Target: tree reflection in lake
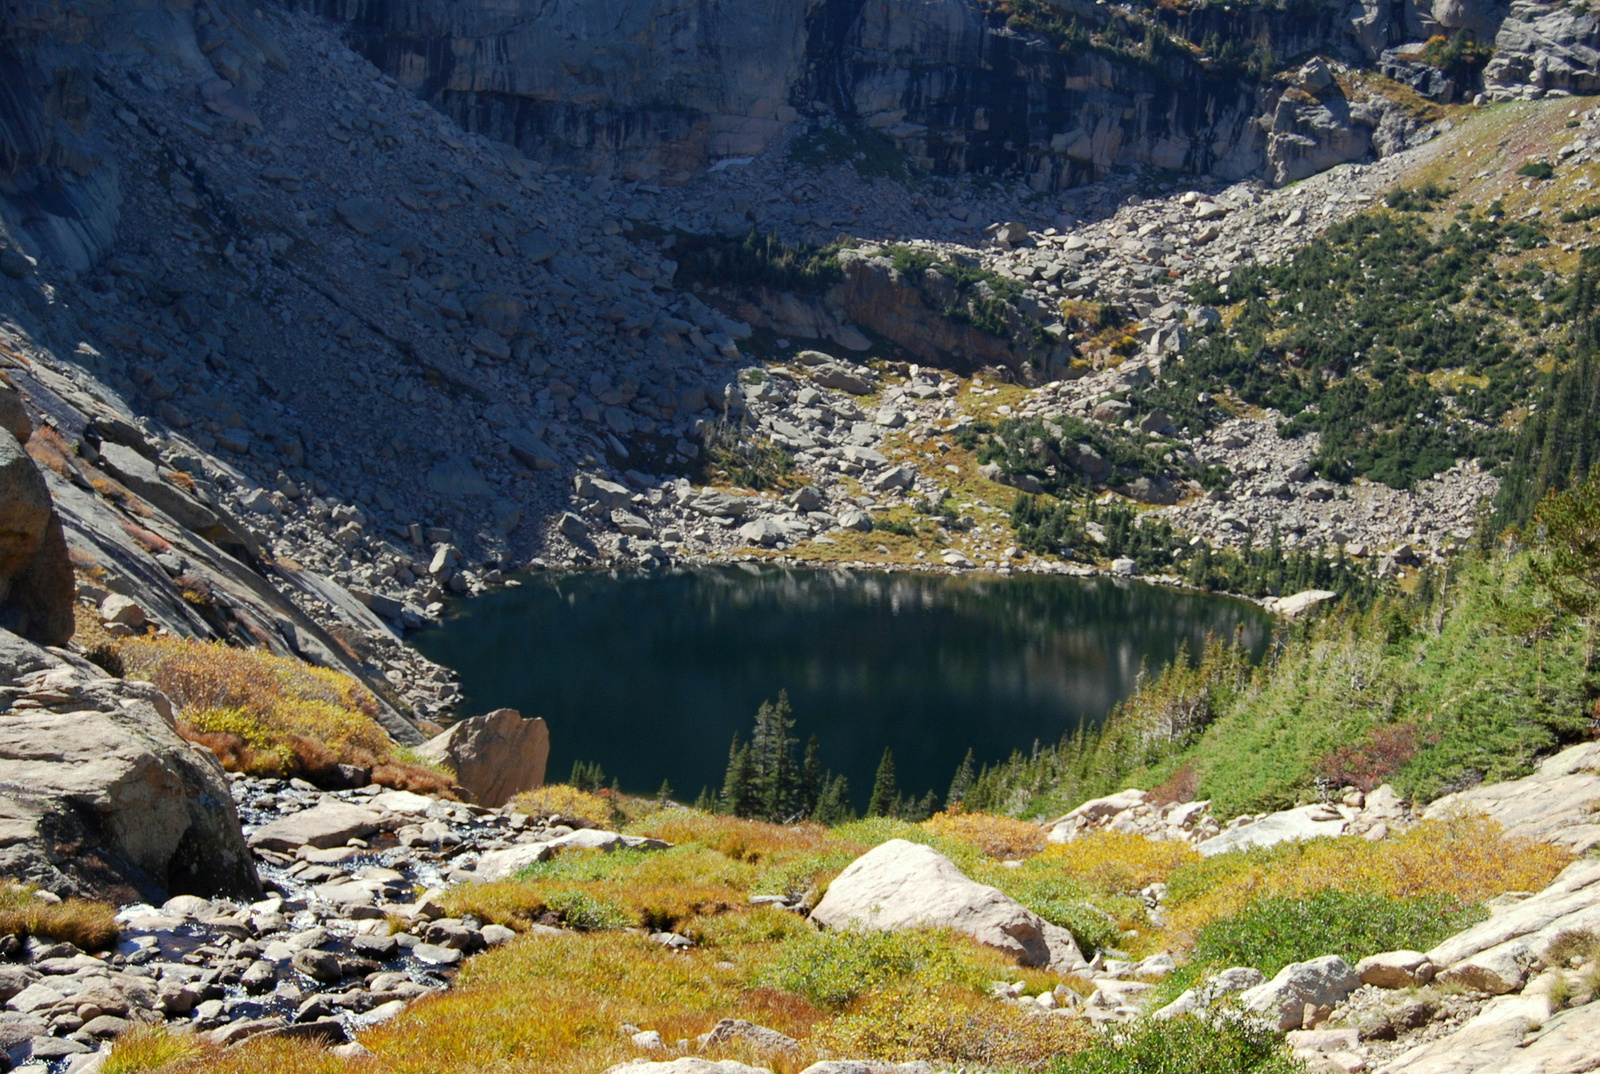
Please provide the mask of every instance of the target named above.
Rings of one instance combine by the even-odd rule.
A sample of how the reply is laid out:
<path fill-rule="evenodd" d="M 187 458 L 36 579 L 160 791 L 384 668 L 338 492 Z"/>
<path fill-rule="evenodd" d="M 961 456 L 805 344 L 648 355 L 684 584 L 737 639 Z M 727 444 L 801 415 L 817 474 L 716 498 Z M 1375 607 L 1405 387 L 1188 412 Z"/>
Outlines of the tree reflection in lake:
<path fill-rule="evenodd" d="M 801 739 L 818 734 L 825 765 L 848 776 L 859 808 L 884 747 L 894 747 L 902 789 L 919 794 L 930 786 L 942 794 L 969 745 L 981 764 L 1059 737 L 1085 720 L 1098 721 L 1131 690 L 1141 666 L 1160 668 L 1185 642 L 1197 653 L 1208 633 L 1240 638 L 1258 656 L 1270 637 L 1271 616 L 1246 602 L 1118 580 L 1042 576 L 942 575 L 785 569 L 742 565 L 642 574 L 532 575 L 523 584 L 457 604 L 442 627 L 417 636 L 422 652 L 461 673 L 466 713 L 506 706 L 546 718 L 552 728 L 551 778 L 564 779 L 573 759 L 597 761 L 628 790 L 648 794 L 666 777 L 682 798 L 692 799 L 702 785 L 720 786 L 731 735 L 745 732 L 760 701 L 789 690 Z"/>

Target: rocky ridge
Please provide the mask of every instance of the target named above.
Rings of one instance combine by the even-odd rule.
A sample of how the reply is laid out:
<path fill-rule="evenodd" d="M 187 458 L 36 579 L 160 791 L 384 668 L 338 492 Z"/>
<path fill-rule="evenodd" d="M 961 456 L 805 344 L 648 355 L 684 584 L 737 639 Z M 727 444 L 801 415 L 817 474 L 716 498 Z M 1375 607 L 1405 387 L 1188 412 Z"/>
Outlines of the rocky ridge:
<path fill-rule="evenodd" d="M 1182 299 L 1182 285 L 1250 260 L 1288 256 L 1301 236 L 1363 210 L 1438 144 L 1322 174 L 1283 192 L 1248 183 L 1128 200 L 1107 180 L 1040 205 L 1027 190 L 956 182 L 933 195 L 844 166 L 816 168 L 774 151 L 670 187 L 564 175 L 455 126 L 344 48 L 316 19 L 208 5 L 163 31 L 170 47 L 150 52 L 98 41 L 91 51 L 97 161 L 120 160 L 122 217 L 114 251 L 90 243 L 76 261 L 40 238 L 46 219 L 12 227 L 10 373 L 41 429 L 34 442 L 96 605 L 115 592 L 167 631 L 240 639 L 354 672 L 389 702 L 391 733 L 418 741 L 405 716 L 445 716 L 459 695 L 453 681 L 403 644 L 404 632 L 435 619 L 448 597 L 478 592 L 524 567 L 687 562 L 753 547 L 851 563 L 826 544 L 866 532 L 881 510 L 947 491 L 939 446 L 974 417 L 1095 415 L 1101 396 L 1157 376 L 1209 314 Z M 1016 351 L 945 360 L 953 369 L 859 363 L 894 326 L 808 308 L 774 309 L 676 287 L 675 236 L 741 234 L 753 227 L 801 240 L 852 230 L 860 237 L 850 260 L 865 295 L 907 295 L 875 250 L 898 242 L 1017 280 L 1050 339 L 1054 303 L 1077 294 L 1124 305 L 1141 320 L 1142 354 L 1099 370 L 1064 337 L 1047 345 L 1059 379 L 1088 361 L 1090 376 L 1047 381 L 1018 400 L 989 401 L 1029 368 Z M 1182 528 L 1223 546 L 1273 523 L 1286 523 L 1286 542 L 1395 552 L 1399 561 L 1457 539 L 1493 481 L 1465 463 L 1411 494 L 1362 485 L 1345 501 L 1296 472 L 1312 441 L 1279 442 L 1268 414 L 1185 446 L 1238 478 L 1227 494 L 1165 507 Z M 737 414 L 794 452 L 811 491 L 789 500 L 705 491 L 690 481 L 708 424 Z M 972 502 L 931 569 L 1062 566 L 1017 555 L 989 505 Z M 1293 76 L 1313 89 L 1341 70 L 1318 62 Z M 949 329 L 926 309 L 901 337 Z M 202 63 L 187 42 L 230 41 Z M 802 340 L 776 348 L 779 328 Z"/>

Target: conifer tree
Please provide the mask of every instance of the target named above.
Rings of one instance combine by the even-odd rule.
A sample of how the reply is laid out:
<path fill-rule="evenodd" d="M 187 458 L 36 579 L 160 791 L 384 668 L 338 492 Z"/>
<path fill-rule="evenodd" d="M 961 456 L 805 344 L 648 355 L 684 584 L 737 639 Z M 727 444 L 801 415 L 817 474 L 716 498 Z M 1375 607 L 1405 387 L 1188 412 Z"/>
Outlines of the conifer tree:
<path fill-rule="evenodd" d="M 813 818 L 817 816 L 820 802 L 826 786 L 827 775 L 822 768 L 820 758 L 820 741 L 814 733 L 807 743 L 800 772 L 798 812 L 802 818 Z"/>
<path fill-rule="evenodd" d="M 800 773 L 795 764 L 792 709 L 786 691 L 780 691 L 777 702 L 764 701 L 758 710 L 749 750 L 751 755 L 753 814 L 740 813 L 741 816 L 757 816 L 775 823 L 781 823 L 793 818 L 798 811 L 800 795 Z"/>
<path fill-rule="evenodd" d="M 719 811 L 720 803 L 707 786 L 703 785 L 694 803 L 693 808 L 698 811 L 708 813 L 715 813 Z"/>
<path fill-rule="evenodd" d="M 814 817 L 820 823 L 831 826 L 841 824 L 855 818 L 849 802 L 849 788 L 847 778 L 840 775 L 826 780 Z"/>
<path fill-rule="evenodd" d="M 952 810 L 963 804 L 974 777 L 974 767 L 975 759 L 973 749 L 969 747 L 952 781 L 946 800 L 945 809 Z"/>
<path fill-rule="evenodd" d="M 601 765 L 597 762 L 587 762 L 576 759 L 573 764 L 569 782 L 572 786 L 582 791 L 591 792 L 597 791 L 605 785 L 605 778 Z"/>
<path fill-rule="evenodd" d="M 724 811 L 740 817 L 752 817 L 756 808 L 754 763 L 749 745 L 740 743 L 737 732 L 732 739 L 722 795 L 722 806 Z"/>
<path fill-rule="evenodd" d="M 886 748 L 877 769 L 867 811 L 866 817 L 893 816 L 897 814 L 900 801 L 894 762 L 891 749 Z"/>

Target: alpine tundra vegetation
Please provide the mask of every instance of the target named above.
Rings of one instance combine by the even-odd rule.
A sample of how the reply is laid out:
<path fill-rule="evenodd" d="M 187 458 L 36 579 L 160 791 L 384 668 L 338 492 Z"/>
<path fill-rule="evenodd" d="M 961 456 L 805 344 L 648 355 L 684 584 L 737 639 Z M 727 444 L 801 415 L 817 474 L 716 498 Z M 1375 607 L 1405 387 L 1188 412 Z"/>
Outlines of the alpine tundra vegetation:
<path fill-rule="evenodd" d="M 1600 1039 L 1600 107 L 1600 19 L 1578 0 L 715 0 L 38 0 L 0 10 L 0 1074 L 277 1074 L 1584 1074 Z"/>

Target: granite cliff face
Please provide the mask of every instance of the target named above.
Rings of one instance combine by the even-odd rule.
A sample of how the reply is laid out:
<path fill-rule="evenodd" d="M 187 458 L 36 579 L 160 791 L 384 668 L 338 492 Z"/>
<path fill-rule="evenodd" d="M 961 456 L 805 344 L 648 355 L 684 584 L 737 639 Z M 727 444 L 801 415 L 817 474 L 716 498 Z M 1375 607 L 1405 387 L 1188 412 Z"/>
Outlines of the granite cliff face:
<path fill-rule="evenodd" d="M 1078 185 L 1103 177 L 1111 167 L 1133 164 L 1237 178 L 1260 167 L 1265 140 L 1255 122 L 1259 90 L 1229 72 L 1207 72 L 1190 57 L 1157 51 L 1147 58 L 1087 47 L 1064 48 L 1052 37 L 1012 28 L 992 12 L 963 0 L 870 0 L 860 5 L 837 47 L 812 57 L 816 99 L 888 136 L 919 165 L 938 172 L 1024 172 L 1036 190 Z"/>
<path fill-rule="evenodd" d="M 348 24 L 347 37 L 359 52 L 466 127 L 512 143 L 536 159 L 629 178 L 677 179 L 717 159 L 753 155 L 772 145 L 802 115 L 845 114 L 887 135 L 916 162 L 943 172 L 1026 170 L 1043 189 L 1080 183 L 1117 164 L 1139 163 L 1239 177 L 1261 165 L 1264 139 L 1255 124 L 1258 91 L 1227 72 L 1212 72 L 1176 53 L 1151 62 L 1087 48 L 1066 50 L 1045 35 L 1009 29 L 1003 12 L 966 0 L 791 0 L 755 6 L 742 0 L 656 0 L 644 5 L 605 0 L 564 0 L 550 4 L 439 4 L 426 0 L 306 0 L 297 6 Z M 1092 3 L 1063 16 L 1104 21 Z"/>
<path fill-rule="evenodd" d="M 746 0 L 560 0 L 532 3 L 436 3 L 431 0 L 298 0 L 292 5 L 349 25 L 348 40 L 368 59 L 465 127 L 516 145 L 531 157 L 630 178 L 686 176 L 712 160 L 760 153 L 796 118 L 790 92 L 805 70 L 808 0 L 763 3 Z"/>
<path fill-rule="evenodd" d="M 1549 6 L 1460 0 L 1210 6 L 1144 17 L 1082 0 L 1060 0 L 1026 7 L 969 0 L 787 0 L 754 6 L 745 0 L 557 0 L 551 3 L 441 3 L 436 0 L 290 0 L 290 5 L 336 21 L 357 51 L 465 127 L 506 142 L 547 163 L 633 179 L 677 181 L 720 159 L 754 156 L 779 140 L 797 121 L 840 115 L 886 136 L 911 161 L 936 173 L 1023 173 L 1037 190 L 1054 190 L 1104 179 L 1111 169 L 1140 166 L 1234 179 L 1265 170 L 1283 182 L 1310 172 L 1277 164 L 1271 134 L 1284 130 L 1283 81 L 1260 76 L 1316 54 L 1367 65 L 1402 44 L 1463 32 L 1500 47 L 1488 84 L 1501 97 L 1549 88 L 1581 91 L 1595 70 L 1595 52 L 1585 49 L 1594 19 Z M 1310 115 L 1287 120 L 1303 136 L 1326 137 L 1330 152 L 1302 154 L 1321 167 L 1391 148 L 1369 136 L 1383 119 L 1310 105 Z M 1389 66 L 1435 96 L 1453 97 L 1470 89 L 1402 58 Z"/>

